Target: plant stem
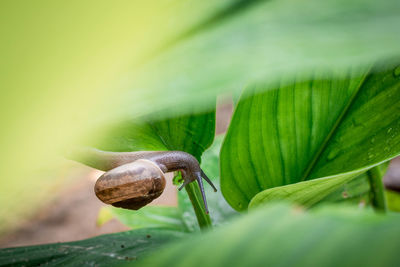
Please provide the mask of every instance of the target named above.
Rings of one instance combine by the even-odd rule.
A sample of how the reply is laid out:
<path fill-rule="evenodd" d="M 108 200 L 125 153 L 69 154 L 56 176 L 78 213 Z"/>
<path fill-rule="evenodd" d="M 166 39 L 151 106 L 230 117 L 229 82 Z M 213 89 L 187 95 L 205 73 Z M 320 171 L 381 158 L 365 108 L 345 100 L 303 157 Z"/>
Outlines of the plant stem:
<path fill-rule="evenodd" d="M 387 210 L 387 206 L 385 197 L 384 186 L 382 181 L 383 175 L 380 166 L 376 166 L 368 171 L 367 174 L 371 189 L 371 194 L 370 199 L 373 206 L 376 210 L 382 212 L 386 212 Z"/>
<path fill-rule="evenodd" d="M 210 218 L 209 214 L 206 214 L 203 204 L 199 187 L 197 183 L 191 183 L 187 185 L 186 184 L 185 188 L 194 209 L 200 229 L 204 230 L 212 226 L 211 218 Z"/>

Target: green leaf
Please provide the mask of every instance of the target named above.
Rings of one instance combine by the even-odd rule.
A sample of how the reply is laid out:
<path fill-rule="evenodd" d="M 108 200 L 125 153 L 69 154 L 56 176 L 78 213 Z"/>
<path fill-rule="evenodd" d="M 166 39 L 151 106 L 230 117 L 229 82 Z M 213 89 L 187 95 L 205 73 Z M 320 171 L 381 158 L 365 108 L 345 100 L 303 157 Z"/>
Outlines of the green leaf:
<path fill-rule="evenodd" d="M 334 192 L 328 195 L 320 202 L 318 204 L 322 204 L 326 202 L 331 203 L 347 205 L 350 204 L 354 204 L 358 205 L 362 207 L 364 206 L 368 206 L 371 204 L 370 195 L 370 184 L 367 176 L 365 173 L 353 179 L 348 182 L 344 183 Z"/>
<path fill-rule="evenodd" d="M 258 210 L 240 218 L 231 223 L 200 236 L 193 236 L 189 239 L 171 244 L 159 251 L 148 255 L 144 260 L 138 262 L 139 266 L 267 266 L 395 266 L 398 262 L 398 253 L 400 229 L 398 226 L 400 222 L 400 218 L 397 214 L 379 215 L 371 211 L 361 210 L 357 211 L 352 208 L 327 206 L 306 212 L 298 208 L 291 208 L 286 205 L 276 204 Z"/>
<path fill-rule="evenodd" d="M 101 136 L 101 140 L 91 144 L 100 149 L 110 151 L 130 151 L 153 150 L 178 150 L 187 152 L 193 155 L 199 160 L 202 154 L 213 142 L 215 130 L 215 110 L 204 111 L 197 108 L 193 108 L 184 115 L 175 109 L 168 109 L 143 117 L 125 121 L 119 121 L 104 128 L 109 130 L 105 132 L 97 131 L 97 135 Z"/>
<path fill-rule="evenodd" d="M 104 235 L 89 239 L 73 242 L 49 244 L 36 246 L 21 247 L 0 249 L 0 264 L 10 266 L 37 266 L 41 265 L 52 266 L 117 266 L 127 262 L 135 262 L 151 251 L 155 251 L 165 244 L 184 237 L 187 235 L 180 231 L 176 231 L 163 229 L 140 229 L 119 233 Z"/>
<path fill-rule="evenodd" d="M 370 203 L 377 210 L 382 211 L 386 211 L 386 202 L 384 197 L 382 179 L 384 172 L 388 165 L 386 162 L 378 166 L 374 167 L 360 175 L 360 171 L 353 173 L 341 174 L 335 177 L 323 178 L 315 179 L 308 181 L 273 188 L 265 190 L 257 194 L 250 202 L 249 207 L 250 209 L 269 202 L 281 200 L 288 200 L 306 207 L 311 207 L 322 202 L 344 202 L 345 204 L 354 203 L 363 207 Z"/>
<path fill-rule="evenodd" d="M 280 84 L 262 84 L 246 88 L 235 111 L 221 151 L 221 183 L 224 196 L 232 207 L 238 210 L 245 210 L 253 196 L 266 189 L 313 179 L 359 173 L 394 157 L 400 153 L 400 78 L 396 68 L 381 72 L 379 65 L 359 76 L 354 69 L 346 71 L 347 78 L 338 80 L 334 74 L 316 71 L 312 77 L 304 77 L 300 75 L 295 79 L 282 79 Z"/>
<path fill-rule="evenodd" d="M 329 195 L 335 192 L 345 183 L 349 182 L 356 177 L 359 173 L 346 175 L 339 175 L 338 177 L 326 178 L 321 178 L 303 182 L 271 188 L 263 191 L 254 196 L 249 204 L 250 209 L 269 202 L 281 200 L 288 200 L 302 205 L 306 207 L 310 207 L 318 203 L 323 200 Z"/>

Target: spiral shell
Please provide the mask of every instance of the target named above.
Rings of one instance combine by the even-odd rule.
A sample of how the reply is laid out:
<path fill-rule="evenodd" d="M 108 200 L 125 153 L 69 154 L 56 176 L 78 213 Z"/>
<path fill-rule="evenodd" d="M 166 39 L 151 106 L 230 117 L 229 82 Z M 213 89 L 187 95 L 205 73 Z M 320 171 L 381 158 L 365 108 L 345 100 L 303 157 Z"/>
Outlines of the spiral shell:
<path fill-rule="evenodd" d="M 127 209 L 138 210 L 160 196 L 165 188 L 166 182 L 164 174 L 157 164 L 149 160 L 144 159 L 140 159 L 133 162 L 119 166 L 103 174 L 97 181 L 95 185 L 95 194 L 104 203 Z"/>

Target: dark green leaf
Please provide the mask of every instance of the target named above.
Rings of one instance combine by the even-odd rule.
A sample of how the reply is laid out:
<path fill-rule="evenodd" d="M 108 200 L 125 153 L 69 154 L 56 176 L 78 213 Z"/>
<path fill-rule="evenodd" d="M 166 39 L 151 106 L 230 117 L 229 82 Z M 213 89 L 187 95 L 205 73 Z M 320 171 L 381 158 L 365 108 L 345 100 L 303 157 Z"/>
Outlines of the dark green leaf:
<path fill-rule="evenodd" d="M 104 235 L 81 241 L 34 246 L 0 249 L 0 265 L 15 266 L 37 266 L 41 265 L 50 266 L 115 266 L 120 265 L 126 262 L 134 262 L 143 257 L 144 254 L 156 250 L 165 244 L 173 240 L 179 239 L 187 235 L 180 231 L 176 231 L 163 229 L 140 229 L 114 234 Z"/>

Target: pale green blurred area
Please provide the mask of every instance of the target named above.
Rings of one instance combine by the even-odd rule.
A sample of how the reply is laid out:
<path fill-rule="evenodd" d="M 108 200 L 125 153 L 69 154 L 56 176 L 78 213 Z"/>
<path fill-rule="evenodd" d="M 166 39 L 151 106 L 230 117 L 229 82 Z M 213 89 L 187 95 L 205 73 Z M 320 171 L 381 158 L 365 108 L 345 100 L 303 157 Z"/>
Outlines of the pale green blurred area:
<path fill-rule="evenodd" d="M 192 1 L 120 1 L 116 2 L 102 1 L 1 1 L 0 6 L 0 114 L 1 120 L 0 145 L 1 149 L 0 162 L 0 199 L 2 206 L 0 213 L 0 229 L 4 230 L 20 218 L 34 212 L 37 206 L 50 200 L 55 189 L 63 185 L 63 171 L 69 163 L 64 161 L 60 155 L 95 126 L 109 117 L 116 105 L 107 100 L 120 93 L 115 87 L 125 70 L 160 48 L 163 44 L 201 19 L 197 14 L 209 14 L 210 2 Z M 225 3 L 221 1 L 218 5 L 212 4 L 213 12 Z"/>
<path fill-rule="evenodd" d="M 237 90 L 254 81 L 275 79 L 282 74 L 287 75 L 316 68 L 343 67 L 349 64 L 361 64 L 383 58 L 391 58 L 400 54 L 400 2 L 396 0 L 377 1 L 373 0 L 320 0 L 220 1 L 173 0 L 141 1 L 24 1 L 2 0 L 0 4 L 0 142 L 0 199 L 2 206 L 0 213 L 0 229 L 3 230 L 34 211 L 39 204 L 45 204 L 54 194 L 54 184 L 64 185 L 62 171 L 70 163 L 63 161 L 61 155 L 84 137 L 96 138 L 101 136 L 100 125 L 114 120 L 146 114 L 171 106 L 212 105 L 218 93 Z"/>

